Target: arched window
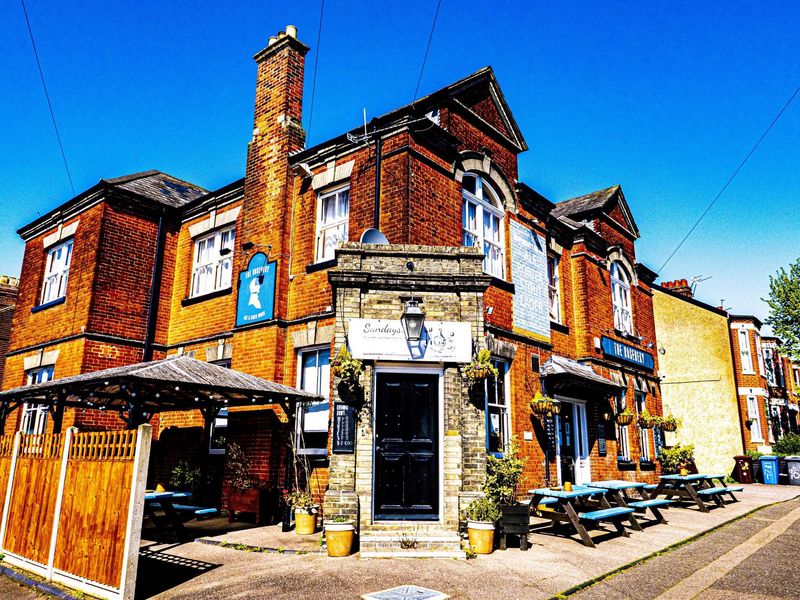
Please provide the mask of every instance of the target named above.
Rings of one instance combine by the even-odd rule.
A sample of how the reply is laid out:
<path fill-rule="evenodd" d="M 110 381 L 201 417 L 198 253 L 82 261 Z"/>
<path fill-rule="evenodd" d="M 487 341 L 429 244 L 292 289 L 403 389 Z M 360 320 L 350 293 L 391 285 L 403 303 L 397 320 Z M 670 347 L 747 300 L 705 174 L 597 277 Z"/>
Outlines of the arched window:
<path fill-rule="evenodd" d="M 502 205 L 497 195 L 483 178 L 475 174 L 468 174 L 463 175 L 462 184 L 463 212 L 463 245 L 478 247 L 482 249 L 484 256 L 484 271 L 490 275 L 503 279 L 505 270 L 504 247 L 504 213 Z"/>
<path fill-rule="evenodd" d="M 632 335 L 633 331 L 630 294 L 631 282 L 631 278 L 628 272 L 624 266 L 620 261 L 615 261 L 611 263 L 610 272 L 612 297 L 614 316 L 614 328 L 624 333 Z"/>

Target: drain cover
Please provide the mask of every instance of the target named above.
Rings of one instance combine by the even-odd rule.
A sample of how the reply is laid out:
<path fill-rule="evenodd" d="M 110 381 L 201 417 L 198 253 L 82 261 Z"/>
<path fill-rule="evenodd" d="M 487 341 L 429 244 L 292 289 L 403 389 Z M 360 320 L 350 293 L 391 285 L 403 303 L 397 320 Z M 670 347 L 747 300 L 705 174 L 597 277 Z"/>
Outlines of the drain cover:
<path fill-rule="evenodd" d="M 446 600 L 449 596 L 441 592 L 413 585 L 404 585 L 393 588 L 377 592 L 366 594 L 362 596 L 363 600 Z"/>

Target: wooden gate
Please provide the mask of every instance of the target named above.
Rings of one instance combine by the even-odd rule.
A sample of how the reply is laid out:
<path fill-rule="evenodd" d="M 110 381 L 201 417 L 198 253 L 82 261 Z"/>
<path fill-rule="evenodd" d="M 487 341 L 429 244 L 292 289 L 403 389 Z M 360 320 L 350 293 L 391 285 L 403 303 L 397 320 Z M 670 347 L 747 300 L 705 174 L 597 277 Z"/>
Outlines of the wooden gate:
<path fill-rule="evenodd" d="M 143 424 L 137 431 L 78 432 L 72 428 L 64 434 L 48 435 L 16 434 L 13 445 L 0 437 L 0 485 L 3 481 L 4 461 L 8 462 L 6 490 L 0 525 L 0 539 L 8 562 L 97 597 L 113 599 L 133 597 L 138 556 L 144 495 L 152 427 Z M 7 445 L 13 446 L 7 458 L 4 454 Z"/>

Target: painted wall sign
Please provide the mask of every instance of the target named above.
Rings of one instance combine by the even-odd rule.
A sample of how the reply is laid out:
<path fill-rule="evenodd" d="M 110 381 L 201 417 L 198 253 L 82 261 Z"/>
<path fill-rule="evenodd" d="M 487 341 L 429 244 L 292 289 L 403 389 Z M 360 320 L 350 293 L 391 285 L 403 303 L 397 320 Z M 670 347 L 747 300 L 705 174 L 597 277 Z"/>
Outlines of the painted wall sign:
<path fill-rule="evenodd" d="M 628 345 L 619 342 L 607 337 L 602 337 L 601 342 L 602 348 L 605 354 L 622 361 L 637 365 L 650 370 L 654 370 L 654 362 L 653 355 Z"/>
<path fill-rule="evenodd" d="M 334 421 L 332 447 L 333 454 L 353 454 L 355 450 L 356 407 L 346 404 L 342 402 L 334 402 Z"/>
<path fill-rule="evenodd" d="M 236 326 L 246 325 L 272 319 L 274 315 L 275 282 L 276 262 L 268 262 L 265 254 L 259 252 L 250 259 L 247 270 L 240 273 L 239 277 Z"/>
<path fill-rule="evenodd" d="M 597 424 L 597 428 L 598 454 L 601 457 L 605 457 L 607 453 L 606 424 L 601 422 Z"/>
<path fill-rule="evenodd" d="M 550 339 L 550 326 L 546 238 L 514 221 L 510 221 L 512 269 L 515 292 L 513 302 L 513 323 L 514 327 L 548 340 Z"/>
<path fill-rule="evenodd" d="M 370 319 L 355 319 L 348 320 L 348 338 L 352 356 L 360 359 L 447 362 L 469 362 L 472 357 L 472 344 L 471 325 L 467 323 L 439 321 L 425 321 L 424 332 L 419 342 L 411 343 L 407 341 L 400 320 Z"/>

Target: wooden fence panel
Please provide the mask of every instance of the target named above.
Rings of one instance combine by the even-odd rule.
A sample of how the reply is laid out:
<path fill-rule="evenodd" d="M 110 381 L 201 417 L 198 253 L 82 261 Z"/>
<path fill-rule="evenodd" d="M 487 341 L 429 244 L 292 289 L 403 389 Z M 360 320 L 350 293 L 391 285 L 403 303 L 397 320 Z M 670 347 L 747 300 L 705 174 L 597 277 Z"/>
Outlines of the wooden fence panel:
<path fill-rule="evenodd" d="M 121 586 L 120 580 L 126 548 L 126 533 L 136 445 L 136 431 L 81 432 L 73 436 L 67 466 L 59 526 L 57 535 L 54 566 L 56 570 L 116 588 Z"/>
<path fill-rule="evenodd" d="M 0 436 L 0 515 L 2 515 L 6 498 L 5 492 L 8 486 L 9 476 L 12 458 L 14 439 L 14 435 L 8 435 Z"/>
<path fill-rule="evenodd" d="M 9 511 L 13 518 L 9 518 L 3 547 L 7 551 L 43 565 L 48 562 L 54 512 L 59 485 L 61 461 L 63 447 L 62 434 L 47 434 L 45 435 L 22 435 L 13 482 Z"/>

